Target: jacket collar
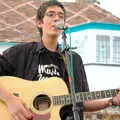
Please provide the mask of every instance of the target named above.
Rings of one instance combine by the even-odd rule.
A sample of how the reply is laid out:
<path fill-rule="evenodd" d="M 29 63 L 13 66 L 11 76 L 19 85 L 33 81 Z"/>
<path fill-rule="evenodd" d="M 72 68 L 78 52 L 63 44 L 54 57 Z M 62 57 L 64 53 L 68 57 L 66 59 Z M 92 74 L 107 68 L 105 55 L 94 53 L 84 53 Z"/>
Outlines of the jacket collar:
<path fill-rule="evenodd" d="M 38 42 L 37 41 L 37 45 L 36 52 L 42 53 L 46 51 L 46 49 L 42 42 L 42 41 Z M 59 44 L 58 43 L 57 48 L 58 53 L 61 53 L 62 51 L 62 50 Z"/>

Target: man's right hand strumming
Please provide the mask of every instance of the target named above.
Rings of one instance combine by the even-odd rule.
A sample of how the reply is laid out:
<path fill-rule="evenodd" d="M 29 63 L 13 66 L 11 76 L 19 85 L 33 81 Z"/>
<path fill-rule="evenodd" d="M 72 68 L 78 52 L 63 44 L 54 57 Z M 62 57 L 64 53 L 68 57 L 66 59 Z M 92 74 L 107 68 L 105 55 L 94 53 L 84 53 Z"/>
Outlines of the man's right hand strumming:
<path fill-rule="evenodd" d="M 31 111 L 27 108 L 25 104 L 21 99 L 16 97 L 17 96 L 13 96 L 9 97 L 9 98 L 6 102 L 8 109 L 8 110 L 12 117 L 12 120 L 31 120 L 33 117 L 33 115 Z"/>

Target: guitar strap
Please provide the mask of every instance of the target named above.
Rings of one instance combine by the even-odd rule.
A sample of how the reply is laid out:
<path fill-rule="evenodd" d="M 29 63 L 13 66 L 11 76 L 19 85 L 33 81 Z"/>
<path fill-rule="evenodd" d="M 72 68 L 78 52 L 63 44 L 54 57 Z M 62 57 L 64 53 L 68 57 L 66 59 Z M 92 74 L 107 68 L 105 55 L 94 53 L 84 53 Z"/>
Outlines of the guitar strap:
<path fill-rule="evenodd" d="M 63 120 L 74 120 L 72 108 L 72 104 L 68 106 L 66 106 L 62 108 L 60 113 L 62 113 L 60 115 L 62 119 Z M 67 59 L 65 55 L 65 50 L 62 50 L 61 46 L 58 45 L 59 52 L 61 56 L 63 61 L 64 61 L 65 67 L 66 71 L 67 69 Z M 78 110 L 80 113 L 80 120 L 83 120 L 84 119 L 83 114 L 83 102 L 78 102 L 80 103 L 76 103 Z M 69 80 L 65 81 L 68 83 L 68 88 L 70 93 Z M 78 87 L 75 85 L 75 79 L 74 82 L 71 82 L 74 84 L 74 88 Z M 71 63 L 73 68 L 74 70 L 73 64 L 74 63 Z"/>
<path fill-rule="evenodd" d="M 84 120 L 83 111 L 83 102 L 78 102 L 80 103 L 76 103 L 77 107 L 79 110 L 77 111 L 80 111 L 80 120 Z M 63 119 L 61 120 L 74 120 L 73 113 L 73 111 L 72 111 L 66 110 L 68 111 L 67 115 L 69 116 L 65 117 L 64 116 L 65 115 L 61 115 L 61 119 L 63 117 Z M 66 57 L 64 53 L 64 52 L 60 55 L 62 55 L 63 60 L 65 64 L 65 65 L 67 71 L 67 66 Z M 75 88 L 75 79 L 73 83 L 74 85 Z M 69 110 L 72 110 L 72 106 L 73 105 L 68 106 L 71 107 L 71 109 Z M 69 81 L 68 80 L 68 82 L 69 82 Z M 68 85 L 68 87 L 69 87 L 69 86 Z M 66 115 L 66 112 L 65 113 Z M 64 114 L 64 113 L 63 112 L 63 114 Z M 68 113 L 69 113 L 69 114 L 68 115 Z"/>
<path fill-rule="evenodd" d="M 64 51 L 62 52 L 62 57 L 65 64 L 65 67 L 67 71 L 67 59 L 66 57 Z M 75 88 L 75 79 L 73 79 L 74 80 L 72 83 L 73 83 L 74 87 Z M 73 63 L 69 63 L 72 64 L 73 69 L 75 68 L 73 67 Z M 72 61 L 72 62 L 74 62 Z M 72 72 L 74 72 L 72 71 Z M 75 76 L 73 75 L 73 76 Z M 73 73 L 72 73 L 73 74 Z M 68 76 L 69 77 L 69 76 Z M 68 82 L 69 82 L 69 81 Z"/>

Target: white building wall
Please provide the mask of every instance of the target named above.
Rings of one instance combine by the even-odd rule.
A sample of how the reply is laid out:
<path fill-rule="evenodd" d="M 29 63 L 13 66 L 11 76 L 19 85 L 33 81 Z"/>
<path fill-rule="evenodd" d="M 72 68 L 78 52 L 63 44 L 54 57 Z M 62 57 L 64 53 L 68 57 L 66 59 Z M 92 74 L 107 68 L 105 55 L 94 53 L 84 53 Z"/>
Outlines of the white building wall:
<path fill-rule="evenodd" d="M 96 48 L 95 37 L 95 32 L 90 30 L 87 30 L 88 36 L 88 41 L 85 48 L 86 54 L 86 62 L 85 60 L 84 64 L 90 63 L 94 63 L 95 61 Z"/>
<path fill-rule="evenodd" d="M 89 86 L 91 91 L 100 90 L 111 89 L 120 88 L 120 66 L 106 66 L 86 65 L 85 68 L 86 73 L 88 80 Z"/>
<path fill-rule="evenodd" d="M 84 64 L 91 63 L 95 63 L 96 61 L 96 35 L 106 35 L 110 36 L 110 39 L 113 39 L 113 36 L 120 36 L 120 31 L 104 30 L 93 29 L 90 29 L 81 31 L 77 32 L 74 32 L 70 34 L 71 38 L 71 42 L 73 47 L 75 47 L 76 45 L 77 49 L 75 51 L 80 54 L 83 59 Z M 68 38 L 67 42 L 69 43 L 69 40 L 70 38 L 68 34 Z"/>
<path fill-rule="evenodd" d="M 86 60 L 86 56 L 87 58 L 86 54 L 88 54 L 86 52 L 88 51 L 85 51 L 88 41 L 88 36 L 86 31 L 82 31 L 80 32 L 76 32 L 72 34 L 71 35 L 71 44 L 73 47 L 77 47 L 78 48 L 73 51 L 76 51 L 78 53 L 82 53 L 80 54 L 84 59 L 85 62 Z"/>
<path fill-rule="evenodd" d="M 78 50 L 77 48 L 75 51 L 80 54 L 83 60 L 83 62 L 85 65 L 85 69 L 88 81 L 90 88 L 91 91 L 107 89 L 113 88 L 117 88 L 120 87 L 120 66 L 116 66 L 94 65 L 89 65 L 87 64 L 96 63 L 96 35 L 106 35 L 110 36 L 111 41 L 113 38 L 113 36 L 120 36 L 120 31 L 116 31 L 99 29 L 88 29 L 86 30 L 82 30 L 78 32 L 75 32 L 71 33 L 72 46 L 77 46 Z"/>

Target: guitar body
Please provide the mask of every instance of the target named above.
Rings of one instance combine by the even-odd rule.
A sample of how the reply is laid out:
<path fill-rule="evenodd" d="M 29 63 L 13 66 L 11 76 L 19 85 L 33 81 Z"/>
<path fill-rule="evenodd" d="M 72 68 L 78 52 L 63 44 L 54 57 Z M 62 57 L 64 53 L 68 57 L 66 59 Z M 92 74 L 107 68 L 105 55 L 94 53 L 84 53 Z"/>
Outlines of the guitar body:
<path fill-rule="evenodd" d="M 68 90 L 66 85 L 62 79 L 54 77 L 48 78 L 44 80 L 38 81 L 30 81 L 15 77 L 12 77 L 7 76 L 3 77 L 0 77 L 0 84 L 2 83 L 6 88 L 7 89 L 12 93 L 19 97 L 26 103 L 27 107 L 28 107 L 35 113 L 41 115 L 45 115 L 50 113 L 50 119 L 48 120 L 60 120 L 60 116 L 59 114 L 61 107 L 64 107 L 61 105 L 54 105 L 53 102 L 52 96 L 67 95 L 68 95 Z M 6 104 L 1 100 L 0 101 L 0 120 L 11 120 L 11 117 L 8 111 Z M 39 107 L 39 98 L 42 99 L 40 103 L 40 110 Z M 46 102 L 43 102 L 44 101 Z"/>

